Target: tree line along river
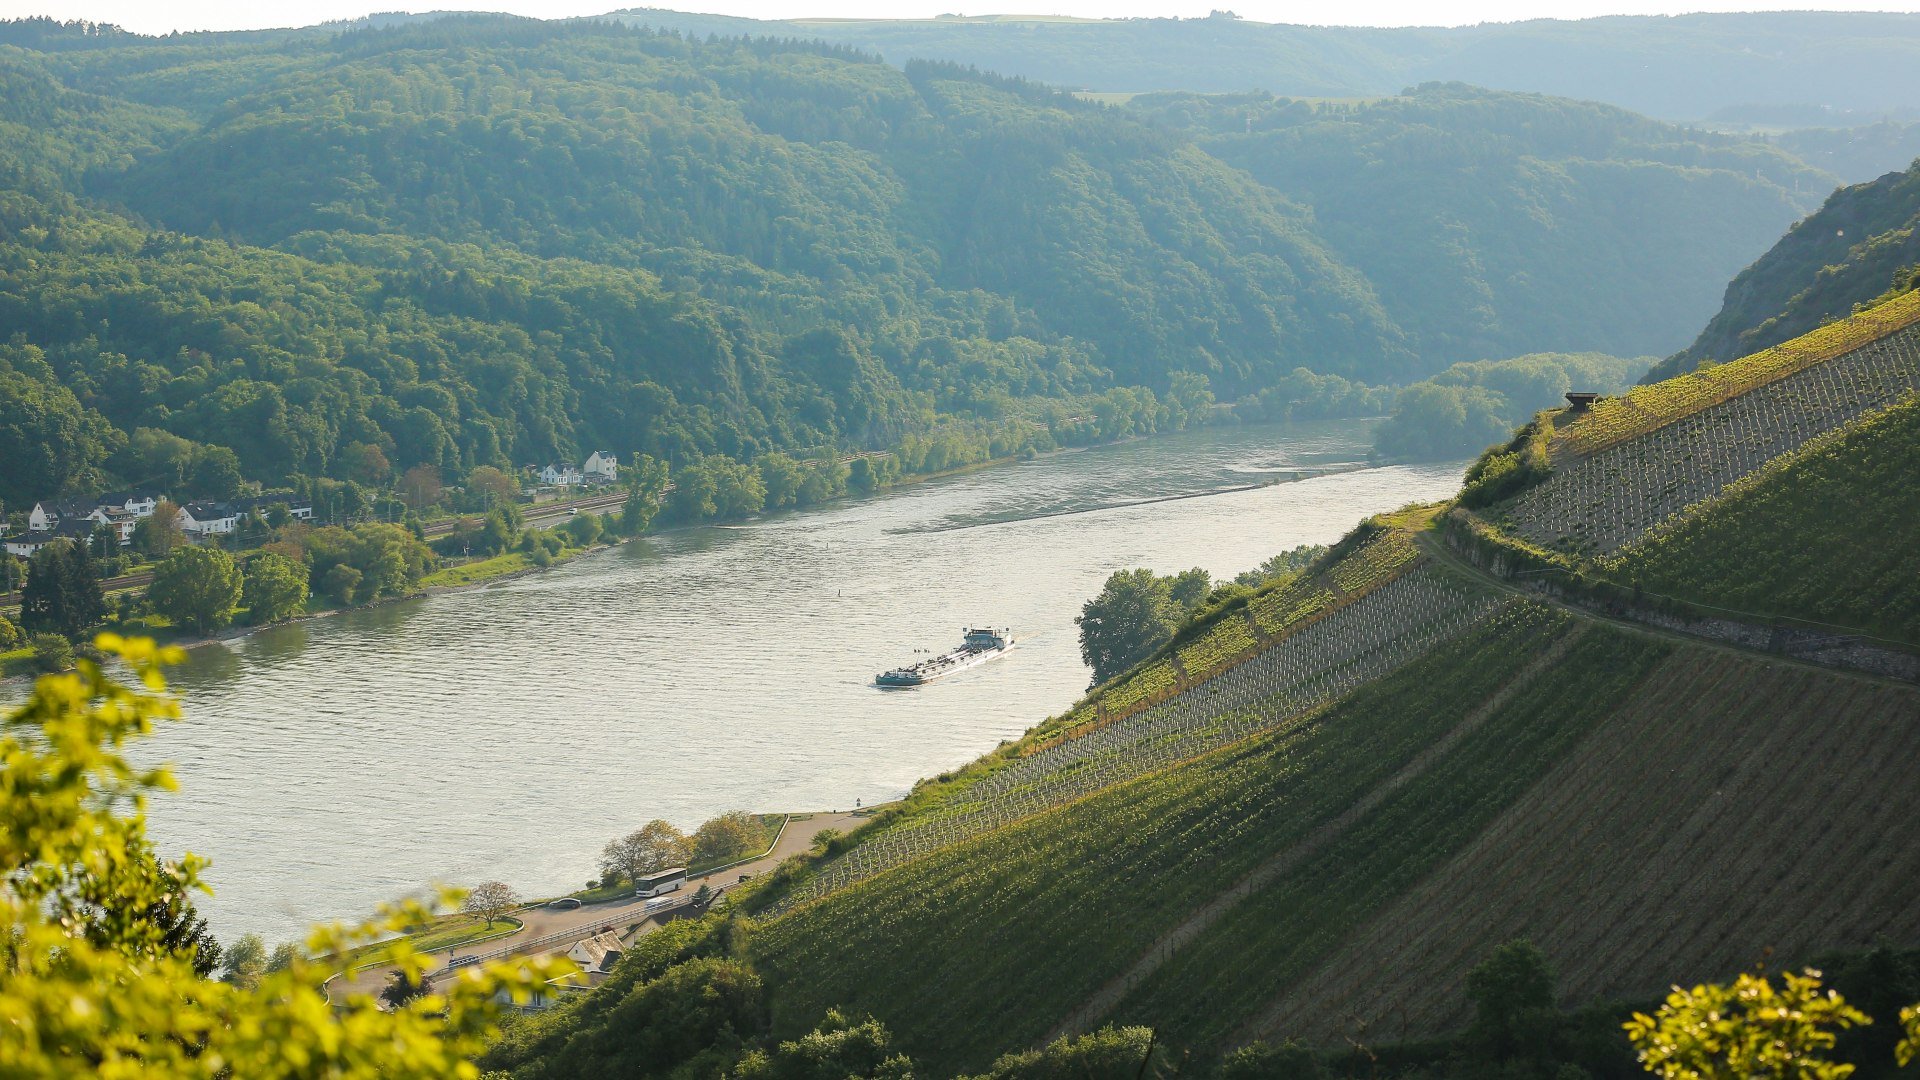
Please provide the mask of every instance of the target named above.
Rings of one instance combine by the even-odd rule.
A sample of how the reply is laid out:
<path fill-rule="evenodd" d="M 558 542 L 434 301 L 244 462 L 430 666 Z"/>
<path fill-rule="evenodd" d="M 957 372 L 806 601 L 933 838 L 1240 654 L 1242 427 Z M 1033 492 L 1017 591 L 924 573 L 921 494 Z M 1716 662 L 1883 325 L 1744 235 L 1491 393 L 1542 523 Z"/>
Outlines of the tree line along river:
<path fill-rule="evenodd" d="M 1360 421 L 1204 430 L 1043 458 L 904 487 L 877 497 L 735 525 L 671 532 L 504 583 L 274 628 L 196 650 L 173 678 L 187 718 L 164 727 L 138 756 L 174 762 L 182 792 L 153 800 L 150 828 L 162 851 L 207 855 L 216 897 L 199 903 L 223 938 L 248 930 L 287 940 L 316 920 L 351 918 L 429 883 L 505 879 L 529 895 L 565 892 L 592 878 L 603 842 L 658 816 L 689 828 L 717 812 L 846 809 L 901 796 L 918 778 L 956 766 L 1068 706 L 1087 686 L 1072 618 L 1112 570 L 1143 565 L 1165 572 L 1197 565 L 1226 578 L 1296 544 L 1332 542 L 1366 514 L 1452 494 L 1463 463 L 1362 468 L 1372 424 Z M 1013 627 L 1021 642 L 1009 656 L 919 689 L 883 692 L 870 685 L 876 672 L 953 646 L 967 622 Z"/>

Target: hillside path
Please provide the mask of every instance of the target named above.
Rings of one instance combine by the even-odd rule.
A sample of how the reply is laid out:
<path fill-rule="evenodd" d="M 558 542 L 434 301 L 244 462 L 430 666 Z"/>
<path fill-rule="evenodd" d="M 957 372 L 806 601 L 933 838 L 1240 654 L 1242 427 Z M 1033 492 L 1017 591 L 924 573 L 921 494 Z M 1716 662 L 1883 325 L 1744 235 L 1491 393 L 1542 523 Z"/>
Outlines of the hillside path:
<path fill-rule="evenodd" d="M 1156 939 L 1129 968 L 1107 981 L 1048 1034 L 1046 1042 L 1085 1031 L 1114 1008 L 1126 994 L 1170 960 L 1180 947 L 1203 933 L 1239 903 L 1330 844 L 1399 789 L 1423 774 L 1431 765 L 1477 729 L 1520 689 L 1558 662 L 1584 632 L 1584 627 L 1576 627 L 1519 672 L 1453 727 L 1415 755 L 1403 767 L 1337 815 L 1288 848 L 1275 854 Z"/>

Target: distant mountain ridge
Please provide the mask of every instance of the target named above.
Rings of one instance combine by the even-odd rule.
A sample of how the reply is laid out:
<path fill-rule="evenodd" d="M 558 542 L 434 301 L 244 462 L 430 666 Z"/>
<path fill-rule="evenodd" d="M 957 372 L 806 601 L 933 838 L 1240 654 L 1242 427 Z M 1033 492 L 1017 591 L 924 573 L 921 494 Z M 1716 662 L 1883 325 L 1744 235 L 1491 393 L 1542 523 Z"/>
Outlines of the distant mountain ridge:
<path fill-rule="evenodd" d="M 895 64 L 918 58 L 950 61 L 1080 89 L 1114 92 L 1170 91 L 1241 92 L 1259 89 L 1287 97 L 1376 97 L 1428 81 L 1451 81 L 1609 103 L 1662 119 L 1697 122 L 1742 106 L 1792 107 L 1863 124 L 1920 100 L 1920 15 L 1800 12 L 1663 16 L 1617 16 L 1568 21 L 1547 19 L 1446 28 L 1377 29 L 1252 23 L 1219 13 L 1204 19 L 1057 20 L 1007 17 L 985 19 L 764 21 L 643 8 L 621 13 L 637 22 L 704 35 L 770 34 L 815 37 L 876 51 Z"/>

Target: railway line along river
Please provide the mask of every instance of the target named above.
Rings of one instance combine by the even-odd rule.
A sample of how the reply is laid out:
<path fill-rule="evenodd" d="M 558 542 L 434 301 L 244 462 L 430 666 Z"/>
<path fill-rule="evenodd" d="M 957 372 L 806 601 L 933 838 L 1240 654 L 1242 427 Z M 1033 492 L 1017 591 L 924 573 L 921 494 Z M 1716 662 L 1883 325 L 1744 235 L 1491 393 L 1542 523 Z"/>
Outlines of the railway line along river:
<path fill-rule="evenodd" d="M 154 799 L 149 826 L 161 850 L 207 855 L 216 897 L 198 902 L 222 938 L 254 930 L 271 940 L 293 938 L 314 920 L 353 918 L 427 883 L 505 879 L 530 895 L 564 892 L 591 878 L 603 842 L 658 816 L 689 828 L 717 812 L 852 808 L 902 795 L 916 779 L 958 765 L 1069 705 L 1087 684 L 1072 618 L 1112 570 L 1144 564 L 1165 572 L 1197 565 L 1227 577 L 1295 544 L 1333 541 L 1366 514 L 1452 493 L 1462 464 L 1347 469 L 1301 480 L 1288 477 L 1364 460 L 1371 424 L 1341 423 L 1208 430 L 1059 455 L 905 487 L 880 497 L 733 525 L 669 533 L 488 588 L 431 597 L 273 629 L 197 650 L 173 678 L 187 719 L 164 726 L 139 756 L 173 761 L 183 791 Z M 914 691 L 875 690 L 874 673 L 954 645 L 967 622 L 1015 628 L 1021 643 L 1009 656 Z"/>

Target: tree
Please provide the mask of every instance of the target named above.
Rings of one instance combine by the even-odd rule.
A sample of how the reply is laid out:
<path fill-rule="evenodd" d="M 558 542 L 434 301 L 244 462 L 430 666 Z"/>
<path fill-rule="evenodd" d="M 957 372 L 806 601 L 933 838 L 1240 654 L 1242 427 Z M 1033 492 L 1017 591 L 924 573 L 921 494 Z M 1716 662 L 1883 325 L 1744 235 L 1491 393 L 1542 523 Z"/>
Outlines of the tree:
<path fill-rule="evenodd" d="M 978 1080 L 1137 1080 L 1155 1075 L 1153 1067 L 1159 1052 L 1153 1030 L 1144 1027 L 1106 1028 L 1082 1036 L 1061 1038 L 1041 1049 L 1033 1049 L 1006 1054 L 997 1059 Z"/>
<path fill-rule="evenodd" d="M 735 1080 L 912 1080 L 912 1062 L 893 1048 L 890 1031 L 872 1017 L 856 1022 L 837 1009 L 830 1009 L 813 1032 L 796 1041 L 783 1041 L 770 1051 L 752 1051 L 745 1055 L 732 1074 Z"/>
<path fill-rule="evenodd" d="M 74 640 L 105 617 L 106 609 L 103 593 L 86 546 L 61 538 L 41 548 L 30 561 L 27 580 L 22 594 L 21 627 L 29 633 L 55 633 Z"/>
<path fill-rule="evenodd" d="M 433 992 L 433 981 L 430 975 L 423 973 L 415 975 L 403 969 L 395 969 L 389 972 L 388 981 L 379 994 L 379 1000 L 390 1009 L 397 1010 Z"/>
<path fill-rule="evenodd" d="M 344 563 L 331 566 L 320 578 L 322 592 L 340 606 L 351 606 L 360 595 L 360 587 L 363 577 L 362 573 L 357 569 Z"/>
<path fill-rule="evenodd" d="M 293 967 L 300 959 L 299 951 L 292 942 L 283 942 L 276 946 L 270 955 L 265 966 L 266 973 L 271 974 L 285 971 Z"/>
<path fill-rule="evenodd" d="M 385 453 L 377 446 L 361 442 L 355 442 L 348 445 L 341 454 L 340 462 L 347 478 L 365 485 L 377 487 L 384 486 L 392 475 L 392 467 Z"/>
<path fill-rule="evenodd" d="M 29 642 L 36 667 L 42 672 L 51 673 L 65 671 L 75 666 L 75 654 L 71 643 L 66 637 L 59 634 L 42 632 L 32 635 Z"/>
<path fill-rule="evenodd" d="M 189 545 L 174 552 L 155 568 L 149 596 L 156 610 L 175 622 L 201 634 L 227 626 L 243 594 L 243 577 L 232 556 L 219 549 Z"/>
<path fill-rule="evenodd" d="M 1219 1075 L 1221 1080 L 1315 1080 L 1326 1075 L 1326 1070 L 1314 1053 L 1307 1047 L 1295 1041 L 1289 1040 L 1276 1046 L 1259 1041 L 1235 1051 L 1222 1062 Z"/>
<path fill-rule="evenodd" d="M 1192 611 L 1206 598 L 1212 587 L 1210 573 L 1204 569 L 1196 567 L 1172 576 L 1168 582 L 1169 598 L 1185 611 Z"/>
<path fill-rule="evenodd" d="M 1253 570 L 1243 572 L 1234 579 L 1236 583 L 1251 586 L 1256 586 L 1287 577 L 1304 569 L 1327 551 L 1326 545 L 1302 545 L 1270 557 Z"/>
<path fill-rule="evenodd" d="M 603 531 L 601 518 L 585 511 L 569 518 L 563 527 L 574 546 L 584 548 L 599 539 Z"/>
<path fill-rule="evenodd" d="M 305 566 L 281 554 L 269 552 L 255 555 L 247 565 L 241 601 L 247 607 L 249 620 L 257 626 L 287 619 L 302 611 L 309 595 L 308 571 Z"/>
<path fill-rule="evenodd" d="M 730 811 L 714 818 L 701 825 L 692 836 L 692 862 L 703 865 L 712 865 L 734 861 L 751 852 L 762 839 L 762 833 L 755 819 L 745 811 Z"/>
<path fill-rule="evenodd" d="M 646 531 L 659 509 L 668 484 L 668 465 L 644 454 L 639 454 L 628 471 L 628 496 L 621 510 L 618 525 L 620 533 L 629 536 L 637 536 Z"/>
<path fill-rule="evenodd" d="M 177 547 L 187 542 L 179 523 L 181 508 L 171 501 L 163 499 L 157 503 L 153 514 L 136 522 L 132 539 L 134 548 L 153 559 L 165 558 Z"/>
<path fill-rule="evenodd" d="M 268 953 L 263 940 L 257 934 L 247 933 L 237 938 L 227 949 L 222 969 L 225 981 L 241 988 L 250 990 L 256 988 L 265 972 Z"/>
<path fill-rule="evenodd" d="M 1095 686 L 1122 673 L 1170 639 L 1179 622 L 1181 611 L 1173 601 L 1168 583 L 1146 568 L 1118 571 L 1109 577 L 1101 592 L 1085 604 L 1076 622 L 1080 626 L 1081 655 L 1092 671 Z"/>
<path fill-rule="evenodd" d="M 428 464 L 419 464 L 411 467 L 403 474 L 400 485 L 401 494 L 410 508 L 419 511 L 439 503 L 444 493 L 444 489 L 438 467 Z"/>
<path fill-rule="evenodd" d="M 1517 940 L 1499 946 L 1467 975 L 1467 993 L 1475 1008 L 1475 1019 L 1469 1030 L 1469 1038 L 1483 1046 L 1496 1059 L 1503 1060 L 1528 1053 L 1538 1057 L 1545 1054 L 1552 1027 L 1558 1016 L 1554 1006 L 1554 976 L 1545 954 L 1529 941 Z"/>
<path fill-rule="evenodd" d="M 1854 1066 L 1828 1060 L 1838 1032 L 1871 1020 L 1833 991 L 1822 992 L 1821 973 L 1810 969 L 1799 975 L 1786 971 L 1778 988 L 1763 974 L 1740 974 L 1731 986 L 1711 984 L 1673 990 L 1653 1017 L 1637 1012 L 1624 1027 L 1644 1067 L 1652 1074 L 1672 1080 L 1743 1080 L 1750 1077 L 1772 1077 L 1787 1080 L 1840 1080 L 1854 1072 Z M 1903 1044 L 1901 1065 L 1911 1058 L 1911 1044 Z"/>
<path fill-rule="evenodd" d="M 204 499 L 229 500 L 238 496 L 244 480 L 238 456 L 226 446 L 202 446 L 195 450 L 188 488 L 196 495 Z"/>
<path fill-rule="evenodd" d="M 472 470 L 468 475 L 464 486 L 476 509 L 488 509 L 513 503 L 519 497 L 520 485 L 504 472 L 497 468 L 483 465 Z"/>
<path fill-rule="evenodd" d="M 159 931 L 158 948 L 171 955 L 187 960 L 198 978 L 211 978 L 222 966 L 224 953 L 205 921 L 188 899 L 185 888 L 179 885 L 177 871 L 156 859 L 158 880 L 174 880 L 175 887 L 150 900 L 137 914 Z M 96 918 L 85 923 L 86 935 L 98 946 L 109 946 L 103 923 Z"/>
<path fill-rule="evenodd" d="M 499 881 L 488 881 L 475 886 L 465 897 L 462 903 L 462 910 L 469 914 L 484 918 L 488 927 L 520 903 L 520 896 L 511 886 Z"/>
<path fill-rule="evenodd" d="M 24 633 L 3 615 L 0 615 L 0 651 L 9 651 L 20 648 L 26 639 Z"/>
<path fill-rule="evenodd" d="M 603 850 L 600 867 L 603 879 L 612 882 L 625 878 L 631 880 L 642 875 L 685 864 L 689 859 L 691 844 L 688 838 L 670 823 L 656 819 L 622 838 L 609 842 Z"/>

